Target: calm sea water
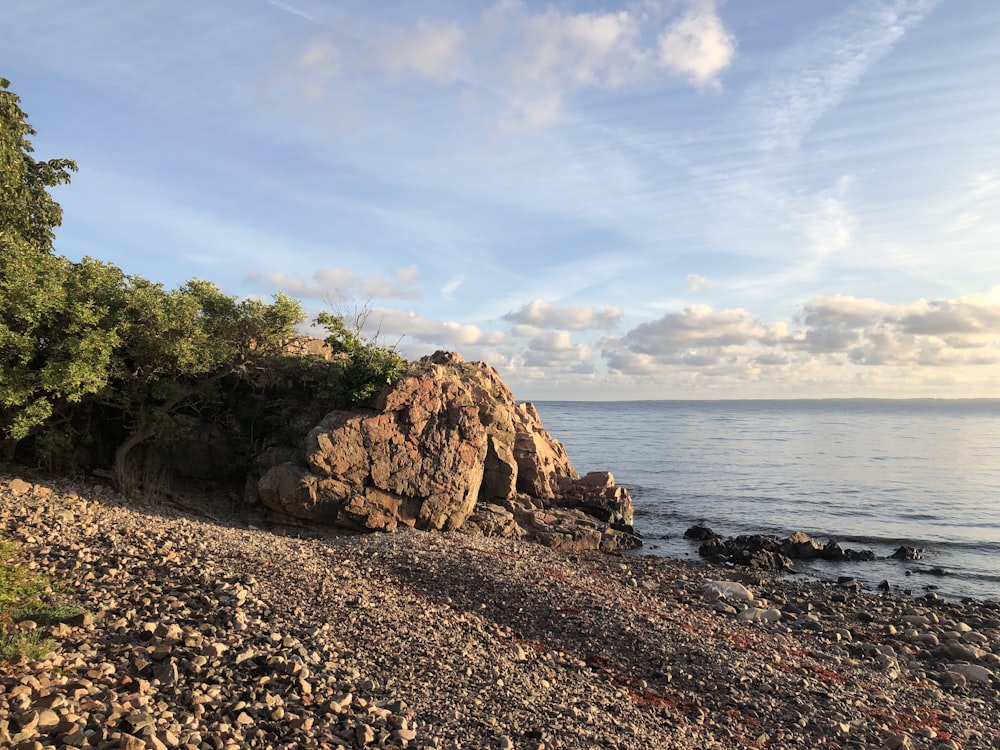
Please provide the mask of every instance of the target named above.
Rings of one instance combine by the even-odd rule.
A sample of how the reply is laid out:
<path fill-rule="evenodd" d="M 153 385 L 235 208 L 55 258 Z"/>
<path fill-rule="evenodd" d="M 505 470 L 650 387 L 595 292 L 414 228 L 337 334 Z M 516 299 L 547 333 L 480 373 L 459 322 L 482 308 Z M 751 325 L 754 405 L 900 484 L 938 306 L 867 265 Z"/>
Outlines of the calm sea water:
<path fill-rule="evenodd" d="M 577 471 L 608 470 L 633 493 L 637 528 L 644 537 L 647 552 L 675 557 L 697 558 L 697 545 L 682 538 L 685 530 L 695 523 L 705 523 L 723 535 L 762 533 L 786 536 L 799 529 L 825 542 L 833 538 L 845 547 L 873 550 L 878 556 L 889 556 L 900 544 L 923 548 L 924 560 L 844 564 L 817 562 L 805 568 L 806 575 L 827 579 L 852 574 L 870 589 L 886 578 L 896 591 L 919 595 L 932 590 L 947 598 L 1000 599 L 1000 400 L 802 400 L 768 401 L 535 402 L 545 428 L 564 445 Z"/>

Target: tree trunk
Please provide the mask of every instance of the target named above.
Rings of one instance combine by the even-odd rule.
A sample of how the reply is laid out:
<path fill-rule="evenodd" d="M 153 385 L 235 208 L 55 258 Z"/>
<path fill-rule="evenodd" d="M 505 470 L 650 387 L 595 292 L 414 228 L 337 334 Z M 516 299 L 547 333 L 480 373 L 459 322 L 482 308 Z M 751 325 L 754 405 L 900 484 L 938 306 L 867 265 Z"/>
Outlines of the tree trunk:
<path fill-rule="evenodd" d="M 123 494 L 129 494 L 141 488 L 142 480 L 142 469 L 131 464 L 129 459 L 133 450 L 153 436 L 156 431 L 148 426 L 131 434 L 116 450 L 113 471 L 113 481 L 116 489 Z"/>

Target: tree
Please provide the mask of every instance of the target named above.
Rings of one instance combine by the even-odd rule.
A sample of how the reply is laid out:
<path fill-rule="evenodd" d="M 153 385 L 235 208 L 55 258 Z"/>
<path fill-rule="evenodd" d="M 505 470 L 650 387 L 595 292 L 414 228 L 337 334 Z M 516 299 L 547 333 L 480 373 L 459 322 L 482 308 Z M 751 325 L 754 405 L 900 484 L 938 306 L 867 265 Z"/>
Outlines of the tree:
<path fill-rule="evenodd" d="M 101 396 L 103 404 L 117 410 L 128 435 L 115 451 L 113 475 L 119 488 L 127 488 L 135 471 L 129 462 L 132 451 L 149 440 L 168 442 L 180 440 L 212 421 L 211 411 L 224 403 L 226 383 L 251 377 L 254 367 L 275 356 L 295 333 L 296 326 L 305 320 L 298 302 L 282 294 L 276 295 L 272 303 L 226 296 L 211 282 L 195 279 L 170 292 L 160 285 L 135 277 L 129 279 L 126 305 L 122 315 L 120 348 L 112 365 L 113 377 Z"/>
<path fill-rule="evenodd" d="M 8 454 L 19 440 L 52 416 L 55 400 L 75 400 L 93 391 L 100 378 L 81 377 L 80 369 L 71 366 L 76 354 L 70 346 L 53 347 L 58 321 L 65 318 L 66 292 L 65 281 L 72 264 L 52 252 L 54 229 L 62 223 L 62 209 L 48 193 L 48 189 L 68 182 L 77 165 L 69 159 L 34 160 L 30 136 L 35 135 L 6 79 L 0 77 L 0 441 L 5 441 Z"/>

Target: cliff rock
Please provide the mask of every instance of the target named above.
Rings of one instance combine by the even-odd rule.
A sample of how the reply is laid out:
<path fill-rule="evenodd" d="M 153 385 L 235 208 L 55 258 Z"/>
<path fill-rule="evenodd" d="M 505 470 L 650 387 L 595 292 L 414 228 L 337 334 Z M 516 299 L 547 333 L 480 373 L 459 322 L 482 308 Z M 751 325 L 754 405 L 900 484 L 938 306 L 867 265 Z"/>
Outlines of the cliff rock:
<path fill-rule="evenodd" d="M 456 353 L 440 352 L 419 361 L 399 382 L 381 392 L 372 408 L 332 411 L 307 434 L 300 449 L 291 456 L 277 449 L 261 457 L 263 473 L 255 489 L 260 500 L 272 510 L 313 522 L 358 529 L 391 531 L 402 524 L 422 529 L 453 530 L 464 527 L 474 533 L 537 537 L 524 528 L 540 528 L 521 512 L 518 517 L 497 503 L 519 508 L 544 509 L 569 523 L 569 517 L 585 522 L 589 541 L 581 545 L 600 549 L 605 527 L 623 536 L 616 548 L 638 546 L 631 532 L 632 504 L 626 488 L 616 487 L 609 472 L 593 473 L 580 479 L 561 444 L 548 435 L 531 403 L 518 403 L 495 369 L 484 363 L 467 363 Z M 556 532 L 543 523 L 545 533 L 573 536 L 571 532 Z"/>

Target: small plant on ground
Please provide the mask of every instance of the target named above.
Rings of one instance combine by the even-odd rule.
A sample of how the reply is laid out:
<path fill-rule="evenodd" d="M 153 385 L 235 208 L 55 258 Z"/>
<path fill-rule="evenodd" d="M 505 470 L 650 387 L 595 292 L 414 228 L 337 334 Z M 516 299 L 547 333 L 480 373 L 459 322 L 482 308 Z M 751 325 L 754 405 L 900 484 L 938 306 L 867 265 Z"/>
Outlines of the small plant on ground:
<path fill-rule="evenodd" d="M 28 570 L 15 560 L 16 546 L 10 542 L 0 541 L 0 663 L 13 662 L 21 658 L 38 659 L 56 648 L 56 643 L 44 637 L 43 631 L 21 629 L 16 623 L 31 620 L 41 627 L 66 621 L 83 612 L 80 608 L 53 600 L 53 586 L 46 577 Z"/>

